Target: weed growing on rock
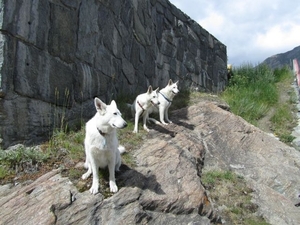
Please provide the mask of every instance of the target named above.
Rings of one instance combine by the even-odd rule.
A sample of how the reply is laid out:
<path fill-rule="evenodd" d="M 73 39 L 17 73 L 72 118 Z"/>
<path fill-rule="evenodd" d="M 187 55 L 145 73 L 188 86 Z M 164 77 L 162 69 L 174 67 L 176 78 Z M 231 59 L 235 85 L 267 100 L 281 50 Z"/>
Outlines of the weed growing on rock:
<path fill-rule="evenodd" d="M 0 160 L 1 164 L 0 169 L 0 178 L 6 178 L 1 183 L 5 182 L 7 179 L 10 180 L 14 177 L 21 174 L 27 173 L 32 173 L 37 172 L 42 165 L 44 163 L 48 160 L 50 156 L 46 153 L 37 148 L 27 148 L 22 145 L 18 145 L 13 148 L 4 151 L 0 149 Z"/>
<path fill-rule="evenodd" d="M 80 160 L 84 158 L 84 147 L 83 149 L 84 135 L 85 130 L 83 127 L 82 129 L 76 132 L 72 131 L 68 132 L 62 130 L 58 130 L 54 131 L 52 137 L 46 146 L 45 146 L 47 150 L 52 156 L 52 157 L 59 158 L 62 156 L 67 155 L 71 159 L 75 161 L 76 161 Z"/>

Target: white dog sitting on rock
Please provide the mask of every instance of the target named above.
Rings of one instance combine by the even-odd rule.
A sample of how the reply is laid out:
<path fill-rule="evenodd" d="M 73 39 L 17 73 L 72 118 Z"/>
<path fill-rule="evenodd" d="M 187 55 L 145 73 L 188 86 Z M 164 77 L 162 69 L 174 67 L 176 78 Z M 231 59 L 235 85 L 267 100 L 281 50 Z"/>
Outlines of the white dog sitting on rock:
<path fill-rule="evenodd" d="M 94 101 L 95 107 L 97 111 L 94 117 L 86 123 L 86 134 L 84 143 L 85 147 L 86 159 L 85 166 L 89 170 L 84 174 L 82 175 L 82 179 L 87 179 L 92 173 L 93 177 L 92 185 L 89 191 L 93 194 L 98 193 L 99 185 L 99 168 L 103 168 L 108 167 L 109 173 L 109 184 L 111 192 L 117 192 L 118 188 L 115 181 L 115 171 L 118 171 L 121 164 L 121 158 L 120 154 L 126 150 L 123 146 L 119 146 L 116 129 L 121 129 L 127 126 L 127 124 L 121 116 L 114 99 L 109 106 L 102 102 L 99 98 L 95 98 Z"/>

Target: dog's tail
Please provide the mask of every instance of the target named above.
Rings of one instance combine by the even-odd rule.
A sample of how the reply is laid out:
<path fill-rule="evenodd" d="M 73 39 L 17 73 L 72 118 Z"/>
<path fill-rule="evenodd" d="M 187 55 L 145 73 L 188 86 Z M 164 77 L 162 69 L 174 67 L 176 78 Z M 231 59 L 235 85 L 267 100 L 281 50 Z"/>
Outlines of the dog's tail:
<path fill-rule="evenodd" d="M 126 106 L 129 108 L 133 107 L 132 106 L 132 104 L 126 103 Z"/>
<path fill-rule="evenodd" d="M 121 155 L 122 154 L 126 151 L 126 150 L 124 146 L 120 145 L 119 145 L 118 149 Z"/>

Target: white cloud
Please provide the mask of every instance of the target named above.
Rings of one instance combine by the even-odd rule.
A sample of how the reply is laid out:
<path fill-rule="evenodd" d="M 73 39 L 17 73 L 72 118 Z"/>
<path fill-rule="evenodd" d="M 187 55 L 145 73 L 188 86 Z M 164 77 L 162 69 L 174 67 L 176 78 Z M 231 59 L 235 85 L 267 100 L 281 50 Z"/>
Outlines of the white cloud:
<path fill-rule="evenodd" d="M 237 65 L 245 63 L 251 63 L 256 64 L 275 54 L 286 52 L 300 45 L 300 4 L 296 4 L 294 0 L 225 0 L 227 1 L 213 0 L 208 1 L 202 0 L 169 0 L 219 40 L 227 46 L 227 53 L 230 63 Z"/>
<path fill-rule="evenodd" d="M 295 47 L 300 44 L 300 25 L 291 23 L 292 22 L 288 22 L 276 25 L 275 25 L 270 28 L 264 33 L 259 33 L 257 37 L 256 38 L 256 43 L 255 43 L 258 48 L 269 50 L 276 49 L 284 49 L 286 45 L 287 46 L 291 47 Z"/>
<path fill-rule="evenodd" d="M 209 28 L 210 30 L 209 32 L 213 34 L 215 33 L 219 33 L 219 31 L 224 29 L 226 26 L 226 22 L 223 16 L 217 13 L 217 12 L 213 12 L 209 14 L 209 16 L 202 20 L 197 21 L 198 24 L 201 24 L 201 26 L 207 29 Z"/>

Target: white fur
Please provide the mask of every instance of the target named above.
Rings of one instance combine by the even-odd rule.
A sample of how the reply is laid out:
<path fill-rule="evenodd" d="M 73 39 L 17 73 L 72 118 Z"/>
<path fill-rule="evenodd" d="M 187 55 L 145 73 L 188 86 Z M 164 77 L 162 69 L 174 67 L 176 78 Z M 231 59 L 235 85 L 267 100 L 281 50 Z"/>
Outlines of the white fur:
<path fill-rule="evenodd" d="M 166 87 L 160 90 L 158 95 L 158 99 L 160 103 L 158 107 L 151 107 L 148 111 L 148 115 L 152 113 L 153 112 L 159 112 L 159 114 L 160 122 L 153 118 L 149 118 L 147 119 L 157 124 L 163 123 L 161 124 L 168 125 L 166 124 L 171 123 L 173 122 L 169 120 L 168 113 L 169 107 L 171 106 L 173 99 L 175 96 L 175 95 L 179 93 L 178 86 L 178 81 L 174 83 L 172 83 L 174 82 L 170 79 Z"/>
<path fill-rule="evenodd" d="M 138 133 L 138 122 L 140 117 L 143 116 L 143 127 L 148 133 L 149 131 L 149 130 L 146 124 L 146 121 L 148 117 L 148 110 L 153 106 L 159 105 L 158 96 L 159 88 L 153 91 L 152 86 L 149 86 L 149 87 L 146 93 L 141 94 L 137 96 L 131 108 L 132 109 L 132 113 L 135 119 L 135 123 L 133 133 Z"/>
<path fill-rule="evenodd" d="M 84 174 L 82 175 L 82 179 L 87 179 L 93 173 L 93 178 L 92 185 L 90 189 L 90 193 L 94 194 L 98 193 L 99 187 L 99 176 L 98 172 L 99 168 L 103 168 L 108 167 L 109 173 L 109 183 L 111 192 L 117 192 L 118 188 L 115 181 L 115 170 L 118 171 L 121 164 L 121 159 L 120 152 L 124 152 L 125 150 L 124 146 L 119 146 L 118 141 L 116 129 L 119 128 L 119 129 L 123 128 L 127 126 L 127 124 L 121 116 L 114 99 L 109 106 L 102 102 L 99 98 L 95 98 L 94 102 L 97 112 L 93 118 L 89 120 L 86 124 L 86 134 L 84 143 L 85 147 L 86 159 L 85 166 L 89 170 Z"/>

